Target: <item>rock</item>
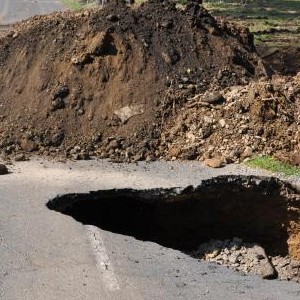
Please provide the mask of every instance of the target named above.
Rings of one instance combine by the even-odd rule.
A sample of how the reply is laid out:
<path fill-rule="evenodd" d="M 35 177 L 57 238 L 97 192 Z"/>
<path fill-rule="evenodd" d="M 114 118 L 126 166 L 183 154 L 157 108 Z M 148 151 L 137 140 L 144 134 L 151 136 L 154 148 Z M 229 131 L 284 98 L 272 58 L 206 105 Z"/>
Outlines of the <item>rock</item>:
<path fill-rule="evenodd" d="M 196 136 L 191 132 L 187 132 L 186 135 L 187 140 L 192 143 L 194 143 L 196 139 Z"/>
<path fill-rule="evenodd" d="M 4 175 L 9 173 L 8 169 L 7 169 L 6 165 L 2 164 L 0 164 L 0 175 Z"/>
<path fill-rule="evenodd" d="M 209 125 L 213 123 L 213 118 L 209 116 L 203 116 L 203 120 L 205 124 L 206 122 L 206 125 Z"/>
<path fill-rule="evenodd" d="M 248 93 L 248 101 L 251 102 L 252 102 L 257 98 L 258 94 L 255 90 L 256 89 L 251 88 Z"/>
<path fill-rule="evenodd" d="M 121 121 L 123 124 L 127 122 L 130 118 L 136 115 L 139 115 L 144 113 L 145 108 L 144 104 L 139 104 L 141 105 L 137 105 L 125 106 L 119 109 L 114 111 L 114 114 L 119 117 Z"/>
<path fill-rule="evenodd" d="M 14 159 L 16 161 L 26 161 L 29 159 L 24 155 L 26 154 L 19 154 L 15 156 Z"/>
<path fill-rule="evenodd" d="M 62 130 L 52 136 L 51 141 L 51 145 L 55 147 L 56 147 L 60 146 L 64 139 L 65 135 L 64 131 Z"/>
<path fill-rule="evenodd" d="M 219 251 L 221 250 L 217 249 L 215 250 L 211 253 L 206 254 L 206 258 L 209 259 L 211 259 L 217 257 L 217 255 L 221 252 Z"/>
<path fill-rule="evenodd" d="M 64 98 L 68 96 L 69 94 L 69 89 L 67 85 L 60 85 L 54 93 L 53 96 L 53 100 L 54 100 L 58 98 Z"/>
<path fill-rule="evenodd" d="M 51 102 L 51 111 L 55 111 L 56 110 L 65 108 L 65 104 L 63 99 L 61 98 L 57 98 Z"/>
<path fill-rule="evenodd" d="M 243 152 L 241 156 L 244 158 L 251 157 L 253 154 L 253 149 L 251 147 L 247 146 Z"/>
<path fill-rule="evenodd" d="M 155 161 L 155 156 L 148 154 L 150 155 L 147 155 L 145 159 L 147 163 L 148 162 Z"/>
<path fill-rule="evenodd" d="M 185 76 L 181 78 L 181 81 L 184 83 L 188 83 L 189 82 L 189 78 Z"/>
<path fill-rule="evenodd" d="M 93 60 L 93 56 L 100 56 L 105 54 L 108 50 L 106 46 L 108 41 L 110 37 L 108 32 L 107 30 L 102 32 L 97 33 L 95 37 L 93 37 L 92 41 L 89 43 L 87 51 L 87 55 L 89 56 L 91 61 Z"/>
<path fill-rule="evenodd" d="M 213 93 L 209 93 L 205 94 L 202 100 L 204 102 L 211 104 L 221 104 L 225 102 L 225 99 L 220 93 L 216 92 L 211 92 Z"/>
<path fill-rule="evenodd" d="M 204 138 L 204 139 L 209 137 L 212 133 L 212 126 L 209 124 L 205 124 L 201 129 L 200 135 L 201 133 L 202 138 Z"/>
<path fill-rule="evenodd" d="M 294 165 L 300 166 L 300 153 L 294 153 L 293 155 L 292 153 L 291 159 L 291 163 Z"/>
<path fill-rule="evenodd" d="M 164 21 L 160 23 L 160 27 L 170 29 L 173 27 L 173 21 L 171 20 L 166 20 L 168 21 Z"/>
<path fill-rule="evenodd" d="M 169 151 L 168 153 L 171 158 L 173 157 L 177 158 L 181 153 L 181 148 L 178 146 L 172 146 Z"/>
<path fill-rule="evenodd" d="M 241 125 L 241 126 L 238 132 L 241 134 L 246 134 L 248 132 L 249 128 L 249 126 L 247 125 Z"/>
<path fill-rule="evenodd" d="M 223 167 L 223 163 L 224 161 L 223 157 L 215 157 L 210 159 L 206 159 L 202 162 L 206 165 L 213 168 L 218 168 Z"/>
<path fill-rule="evenodd" d="M 82 109 L 80 109 L 77 111 L 78 115 L 83 115 L 85 113 L 84 109 L 80 108 Z"/>
<path fill-rule="evenodd" d="M 220 125 L 223 129 L 226 125 L 226 121 L 224 119 L 220 119 L 219 122 Z"/>
<path fill-rule="evenodd" d="M 252 272 L 255 274 L 259 275 L 264 279 L 273 279 L 277 277 L 277 275 L 276 271 L 269 260 L 263 248 L 257 245 L 253 245 L 255 246 L 249 248 L 248 251 L 248 255 L 252 257 L 254 263 L 252 268 Z M 256 259 L 259 257 L 261 259 Z"/>
<path fill-rule="evenodd" d="M 93 61 L 93 58 L 89 55 L 91 54 L 85 53 L 82 53 L 74 55 L 71 59 L 71 63 L 75 65 L 83 65 Z"/>
<path fill-rule="evenodd" d="M 38 150 L 38 146 L 36 142 L 26 139 L 22 139 L 20 144 L 22 149 L 29 152 L 37 151 Z"/>
<path fill-rule="evenodd" d="M 106 151 L 109 152 L 111 150 L 117 149 L 119 146 L 119 142 L 115 139 L 114 139 L 110 141 L 106 148 Z"/>
<path fill-rule="evenodd" d="M 228 261 L 232 264 L 236 264 L 238 261 L 238 257 L 235 253 L 231 253 L 231 255 L 229 257 Z"/>
<path fill-rule="evenodd" d="M 89 154 L 87 153 L 89 152 L 83 151 L 79 154 L 79 159 L 82 160 L 89 160 L 90 158 Z"/>
<path fill-rule="evenodd" d="M 233 159 L 233 160 L 237 158 L 239 158 L 242 153 L 242 151 L 240 147 L 235 147 L 229 154 L 229 158 Z"/>
<path fill-rule="evenodd" d="M 143 156 L 139 153 L 135 155 L 134 155 L 132 159 L 132 162 L 137 162 L 143 160 Z"/>
<path fill-rule="evenodd" d="M 80 160 L 81 159 L 80 154 L 76 153 L 74 154 L 72 154 L 72 158 L 75 160 Z"/>
<path fill-rule="evenodd" d="M 173 64 L 173 65 L 179 61 L 180 60 L 180 56 L 178 52 L 175 50 L 174 50 L 169 53 L 165 52 L 162 52 L 161 57 L 162 55 L 163 60 L 168 64 Z"/>
<path fill-rule="evenodd" d="M 81 147 L 79 145 L 75 145 L 77 146 L 74 146 L 73 151 L 75 153 L 77 153 L 81 151 Z"/>
<path fill-rule="evenodd" d="M 108 16 L 107 14 L 106 20 L 113 22 L 115 22 L 119 21 L 120 18 L 116 15 L 114 14 L 109 14 Z"/>
<path fill-rule="evenodd" d="M 192 160 L 196 158 L 198 154 L 197 151 L 197 149 L 192 147 L 193 148 L 190 148 L 184 151 L 180 156 L 181 159 L 186 160 Z"/>

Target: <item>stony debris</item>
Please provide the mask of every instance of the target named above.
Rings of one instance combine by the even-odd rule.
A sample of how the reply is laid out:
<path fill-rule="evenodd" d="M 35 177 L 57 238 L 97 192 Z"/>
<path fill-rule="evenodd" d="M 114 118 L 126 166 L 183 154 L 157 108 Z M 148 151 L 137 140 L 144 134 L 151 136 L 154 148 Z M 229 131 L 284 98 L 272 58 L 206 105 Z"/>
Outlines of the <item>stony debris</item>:
<path fill-rule="evenodd" d="M 278 274 L 278 279 L 283 280 L 292 280 L 297 282 L 300 283 L 300 261 L 298 261 L 294 260 L 287 256 L 283 257 L 281 256 L 278 256 L 274 257 L 270 257 L 271 262 L 275 269 Z"/>
<path fill-rule="evenodd" d="M 218 91 L 226 101 L 218 105 L 203 105 L 207 97 L 206 93 L 189 98 L 176 114 L 174 120 L 170 120 L 167 130 L 162 133 L 161 140 L 166 149 L 165 155 L 170 158 L 174 157 L 174 145 L 182 150 L 177 153 L 177 158 L 182 159 L 186 157 L 186 153 L 194 152 L 194 159 L 200 160 L 209 165 L 213 162 L 220 161 L 221 156 L 226 163 L 241 162 L 256 154 L 271 155 L 295 165 L 299 165 L 300 141 L 300 73 L 293 77 L 283 77 L 275 76 L 271 79 L 254 81 L 245 86 L 234 86 Z M 212 84 L 211 89 L 216 87 Z"/>
<path fill-rule="evenodd" d="M 253 274 L 258 275 L 265 279 L 273 279 L 277 278 L 281 280 L 292 280 L 300 283 L 300 262 L 292 259 L 287 256 L 285 257 L 280 256 L 272 257 L 268 257 L 263 247 L 257 244 L 244 242 L 239 238 L 235 238 L 224 240 L 210 240 L 209 242 L 201 244 L 197 250 L 193 254 L 193 256 L 197 257 L 210 262 L 215 262 L 245 274 Z"/>

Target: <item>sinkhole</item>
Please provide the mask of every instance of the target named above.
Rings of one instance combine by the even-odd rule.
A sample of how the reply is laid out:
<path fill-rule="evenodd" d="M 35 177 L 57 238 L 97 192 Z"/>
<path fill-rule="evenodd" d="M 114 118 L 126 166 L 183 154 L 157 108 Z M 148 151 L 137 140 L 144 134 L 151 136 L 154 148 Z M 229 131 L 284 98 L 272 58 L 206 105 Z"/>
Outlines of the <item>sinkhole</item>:
<path fill-rule="evenodd" d="M 196 187 L 189 186 L 185 188 L 160 188 L 143 190 L 125 189 L 100 190 L 87 193 L 77 193 L 58 196 L 47 203 L 48 208 L 70 216 L 82 223 L 96 226 L 104 230 L 134 237 L 139 240 L 156 242 L 161 245 L 183 251 L 190 251 L 197 248 L 200 244 L 212 239 L 226 239 L 234 237 L 238 237 L 246 241 L 258 243 L 262 245 L 270 255 L 289 255 L 300 261 L 300 201 L 299 192 L 289 184 L 272 177 L 238 176 L 220 176 L 210 179 L 201 181 L 200 185 Z"/>

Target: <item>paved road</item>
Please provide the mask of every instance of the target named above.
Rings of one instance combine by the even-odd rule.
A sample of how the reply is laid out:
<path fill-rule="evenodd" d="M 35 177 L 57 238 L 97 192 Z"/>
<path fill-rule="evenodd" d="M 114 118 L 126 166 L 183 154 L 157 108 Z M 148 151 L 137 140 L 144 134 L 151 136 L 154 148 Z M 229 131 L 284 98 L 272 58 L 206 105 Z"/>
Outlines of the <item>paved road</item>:
<path fill-rule="evenodd" d="M 27 161 L 11 166 L 12 174 L 0 176 L 0 299 L 7 300 L 93 300 L 98 299 L 127 300 L 222 299 L 248 299 L 263 300 L 300 299 L 300 286 L 294 283 L 274 281 L 263 281 L 257 277 L 243 276 L 221 267 L 198 261 L 178 251 L 163 247 L 155 243 L 139 241 L 131 237 L 113 233 L 91 226 L 85 226 L 70 217 L 47 209 L 45 205 L 48 200 L 59 194 L 103 189 L 131 187 L 136 188 L 183 186 L 190 184 L 199 184 L 201 180 L 215 176 L 220 173 L 227 174 L 239 172 L 244 174 L 253 173 L 238 166 L 215 170 L 205 168 L 196 163 L 159 163 L 135 165 L 112 165 L 106 162 L 98 162 L 90 161 L 62 164 L 48 162 L 40 160 Z"/>
<path fill-rule="evenodd" d="M 0 24 L 10 24 L 20 20 L 28 18 L 35 15 L 46 14 L 55 11 L 65 10 L 67 8 L 58 0 L 0 0 Z"/>

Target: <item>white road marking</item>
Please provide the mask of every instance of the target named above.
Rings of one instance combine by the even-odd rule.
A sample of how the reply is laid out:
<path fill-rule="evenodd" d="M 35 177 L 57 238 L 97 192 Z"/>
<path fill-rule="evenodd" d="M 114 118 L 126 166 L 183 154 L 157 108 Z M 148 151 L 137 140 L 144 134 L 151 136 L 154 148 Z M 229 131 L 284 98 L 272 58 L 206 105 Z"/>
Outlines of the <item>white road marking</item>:
<path fill-rule="evenodd" d="M 102 272 L 103 278 L 104 283 L 109 290 L 111 291 L 115 291 L 120 289 L 117 278 L 115 274 L 114 269 L 107 253 L 103 240 L 102 240 L 100 231 L 97 227 L 90 225 L 86 225 L 87 232 L 88 238 L 91 244 L 96 260 L 97 265 Z"/>

